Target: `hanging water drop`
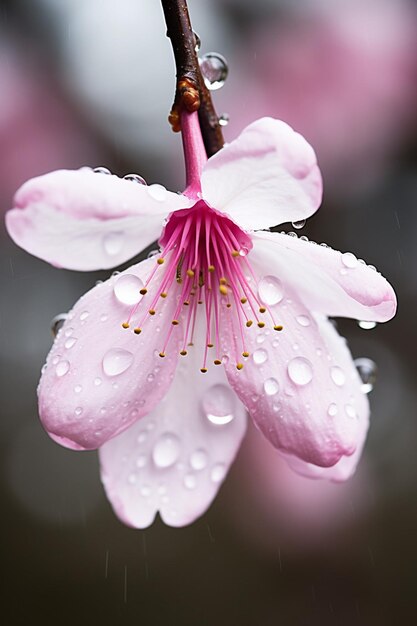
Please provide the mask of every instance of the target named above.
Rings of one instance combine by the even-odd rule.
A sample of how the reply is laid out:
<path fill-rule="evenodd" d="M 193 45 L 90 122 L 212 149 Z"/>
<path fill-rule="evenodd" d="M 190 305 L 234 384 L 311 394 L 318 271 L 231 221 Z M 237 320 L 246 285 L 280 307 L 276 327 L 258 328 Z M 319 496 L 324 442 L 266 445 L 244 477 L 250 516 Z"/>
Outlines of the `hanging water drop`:
<path fill-rule="evenodd" d="M 115 282 L 113 290 L 116 297 L 122 304 L 131 305 L 137 304 L 142 298 L 140 292 L 144 285 L 141 279 L 132 274 L 124 274 L 118 278 Z"/>
<path fill-rule="evenodd" d="M 235 404 L 235 397 L 233 391 L 225 385 L 221 384 L 217 384 L 209 388 L 205 393 L 202 400 L 202 408 L 207 418 L 212 424 L 219 425 L 225 425 L 231 422 L 234 418 Z"/>
<path fill-rule="evenodd" d="M 102 365 L 104 373 L 108 376 L 116 376 L 121 374 L 127 370 L 132 364 L 134 358 L 132 353 L 126 350 L 119 348 L 115 348 L 109 350 L 104 356 L 102 361 Z"/>
<path fill-rule="evenodd" d="M 297 229 L 297 230 L 301 229 L 305 226 L 306 222 L 306 220 L 304 219 L 302 220 L 301 220 L 293 222 L 292 223 L 293 228 Z"/>
<path fill-rule="evenodd" d="M 228 68 L 226 60 L 223 56 L 218 53 L 207 53 L 199 60 L 201 72 L 203 76 L 206 87 L 210 90 L 216 90 L 222 87 L 226 80 L 228 73 Z"/>
<path fill-rule="evenodd" d="M 377 323 L 372 321 L 361 321 L 361 320 L 357 322 L 359 327 L 362 329 L 369 330 L 375 328 L 377 325 Z"/>
<path fill-rule="evenodd" d="M 68 317 L 68 314 L 64 313 L 62 313 L 57 315 L 52 319 L 51 324 L 51 330 L 54 337 L 56 337 L 60 329 L 61 329 L 65 322 Z"/>
<path fill-rule="evenodd" d="M 364 357 L 353 360 L 359 374 L 362 384 L 361 388 L 362 392 L 366 394 L 370 393 L 373 389 L 376 381 L 377 373 L 377 367 L 375 362 L 368 358 Z"/>
<path fill-rule="evenodd" d="M 141 185 L 147 185 L 145 179 L 141 176 L 135 173 L 131 173 L 124 176 L 124 180 L 130 181 Z"/>

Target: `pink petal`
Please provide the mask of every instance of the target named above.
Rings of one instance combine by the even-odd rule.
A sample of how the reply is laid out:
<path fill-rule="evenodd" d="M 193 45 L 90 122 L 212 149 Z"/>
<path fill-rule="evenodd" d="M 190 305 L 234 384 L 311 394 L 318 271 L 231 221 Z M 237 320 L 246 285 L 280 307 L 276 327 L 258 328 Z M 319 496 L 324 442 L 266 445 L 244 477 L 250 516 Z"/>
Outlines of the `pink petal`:
<path fill-rule="evenodd" d="M 248 230 L 264 229 L 281 223 L 302 220 L 312 215 L 320 205 L 322 194 L 322 182 L 314 151 L 304 138 L 284 122 L 270 118 L 262 118 L 247 127 L 236 140 L 227 145 L 219 152 L 209 159 L 203 170 L 202 179 L 203 196 L 211 206 L 227 214 L 242 228 Z"/>
<path fill-rule="evenodd" d="M 261 330 L 255 325 L 245 333 L 245 350 L 251 354 L 240 372 L 230 357 L 225 366 L 229 381 L 259 428 L 273 445 L 283 452 L 294 455 L 306 462 L 325 467 L 335 465 L 342 457 L 352 455 L 362 442 L 363 401 L 359 403 L 356 393 L 359 383 L 358 374 L 347 349 L 340 338 L 338 350 L 334 352 L 333 340 L 329 341 L 330 329 L 322 330 L 324 325 L 331 324 L 326 320 L 317 320 L 303 304 L 295 291 L 286 286 L 285 299 L 271 308 L 277 324 L 283 324 L 283 330 L 279 332 L 267 327 Z M 234 343 L 239 336 L 234 311 L 225 307 L 222 312 L 222 349 L 229 355 L 235 352 Z"/>
<path fill-rule="evenodd" d="M 355 472 L 361 456 L 369 426 L 369 417 L 370 411 L 368 398 L 361 389 L 361 382 L 356 376 L 349 385 L 353 400 L 352 404 L 356 409 L 356 417 L 358 424 L 356 447 L 354 453 L 348 456 L 343 456 L 333 467 L 321 467 L 307 463 L 294 456 L 283 455 L 291 467 L 299 474 L 312 478 L 321 478 L 339 482 L 349 479 Z M 332 324 L 328 323 L 326 319 L 316 316 L 321 335 L 324 337 L 331 353 L 342 365 L 343 370 L 348 371 L 355 367 L 345 341 L 337 332 Z"/>
<path fill-rule="evenodd" d="M 189 524 L 205 512 L 215 496 L 235 456 L 246 428 L 246 411 L 228 385 L 223 368 L 214 366 L 204 375 L 199 370 L 201 357 L 200 350 L 202 346 L 196 345 L 188 355 L 180 361 L 173 384 L 165 398 L 149 415 L 100 448 L 101 474 L 107 495 L 116 513 L 122 521 L 133 527 L 144 528 L 151 525 L 158 510 L 165 523 L 172 526 L 183 526 Z M 200 339 L 205 339 L 201 332 Z"/>
<path fill-rule="evenodd" d="M 6 214 L 6 223 L 9 234 L 16 243 L 30 253 L 58 267 L 84 271 L 109 268 L 119 265 L 140 252 L 160 236 L 164 219 L 170 212 L 190 206 L 190 202 L 186 197 L 169 192 L 160 185 L 143 185 L 114 176 L 95 173 L 87 167 L 76 171 L 60 170 L 33 179 L 25 183 L 14 196 L 15 208 Z"/>
<path fill-rule="evenodd" d="M 173 378 L 182 339 L 180 326 L 173 331 L 164 359 L 159 356 L 165 341 L 177 303 L 176 298 L 169 295 L 157 303 L 155 316 L 148 315 L 141 334 L 137 335 L 130 329 L 121 328 L 131 311 L 132 288 L 140 290 L 155 264 L 155 259 L 147 259 L 92 289 L 77 302 L 58 335 L 48 356 L 39 387 L 39 410 L 43 425 L 53 438 L 64 446 L 76 449 L 92 449 L 98 447 L 152 410 L 165 394 Z M 160 281 L 155 276 L 132 322 L 133 328 L 137 316 L 145 315 Z"/>
<path fill-rule="evenodd" d="M 391 286 L 383 276 L 370 267 L 358 261 L 352 253 L 344 253 L 287 235 L 263 232 L 253 235 L 254 248 L 249 259 L 256 263 L 260 271 L 260 276 L 273 273 L 283 285 L 290 285 L 308 309 L 321 312 L 328 316 L 337 316 L 379 322 L 386 322 L 396 314 L 396 296 Z"/>

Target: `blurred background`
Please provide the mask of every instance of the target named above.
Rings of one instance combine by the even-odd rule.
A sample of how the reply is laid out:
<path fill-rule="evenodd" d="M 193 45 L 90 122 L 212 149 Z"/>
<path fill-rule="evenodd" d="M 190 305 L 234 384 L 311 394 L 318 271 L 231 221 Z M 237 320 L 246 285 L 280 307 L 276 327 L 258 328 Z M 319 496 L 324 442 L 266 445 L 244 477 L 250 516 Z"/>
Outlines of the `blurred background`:
<path fill-rule="evenodd" d="M 299 233 L 367 259 L 393 283 L 399 298 L 399 314 L 390 324 L 365 330 L 354 321 L 338 321 L 339 331 L 348 338 L 354 357 L 369 357 L 378 365 L 378 380 L 371 394 L 372 426 L 357 476 L 344 485 L 309 481 L 291 473 L 260 435 L 251 428 L 229 476 L 210 510 L 198 521 L 183 530 L 166 527 L 158 520 L 145 532 L 125 528 L 114 516 L 101 488 L 96 453 L 74 453 L 59 447 L 44 434 L 37 417 L 36 388 L 41 367 L 52 342 L 49 320 L 67 309 L 105 273 L 83 274 L 55 269 L 17 249 L 0 226 L 0 337 L 1 393 L 0 447 L 1 531 L 1 623 L 7 626 L 95 624 L 222 626 L 317 625 L 383 625 L 416 623 L 417 485 L 416 357 L 417 249 L 416 175 L 417 169 L 417 6 L 410 0 L 188 0 L 193 24 L 202 41 L 200 54 L 217 51 L 227 57 L 230 73 L 223 88 L 213 93 L 218 112 L 231 116 L 224 133 L 229 141 L 249 122 L 263 115 L 283 118 L 308 138 L 316 150 L 325 182 L 324 205 Z M 3 213 L 12 206 L 13 193 L 26 179 L 53 169 L 104 166 L 121 176 L 132 171 L 175 190 L 183 188 L 181 145 L 166 121 L 174 91 L 174 67 L 158 0 L 1 0 L 0 9 L 0 209 Z"/>

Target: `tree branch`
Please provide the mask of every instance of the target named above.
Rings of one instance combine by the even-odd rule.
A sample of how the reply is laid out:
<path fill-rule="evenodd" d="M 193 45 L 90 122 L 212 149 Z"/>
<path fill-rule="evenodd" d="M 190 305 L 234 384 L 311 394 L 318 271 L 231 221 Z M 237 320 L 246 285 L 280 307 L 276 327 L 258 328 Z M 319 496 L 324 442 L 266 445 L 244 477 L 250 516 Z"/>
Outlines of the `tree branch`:
<path fill-rule="evenodd" d="M 186 0 L 161 0 L 167 27 L 167 35 L 170 39 L 175 57 L 177 82 L 174 103 L 170 113 L 169 120 L 175 133 L 181 130 L 180 123 L 180 113 L 183 108 L 191 112 L 198 111 L 200 125 L 206 152 L 209 157 L 219 151 L 224 145 L 224 138 L 212 100 L 210 92 L 205 85 L 200 69 L 195 47 L 196 46 L 194 34 L 192 29 Z"/>

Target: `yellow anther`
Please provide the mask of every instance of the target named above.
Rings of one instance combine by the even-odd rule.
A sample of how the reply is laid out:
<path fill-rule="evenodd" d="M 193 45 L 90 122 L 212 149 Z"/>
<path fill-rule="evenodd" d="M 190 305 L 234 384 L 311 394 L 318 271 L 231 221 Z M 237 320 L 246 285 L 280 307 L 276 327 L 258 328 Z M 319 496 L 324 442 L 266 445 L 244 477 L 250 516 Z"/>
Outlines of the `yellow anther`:
<path fill-rule="evenodd" d="M 141 295 L 145 295 L 147 293 L 147 289 L 146 288 L 142 288 L 140 291 L 140 292 Z"/>
<path fill-rule="evenodd" d="M 259 306 L 259 311 L 260 313 L 264 313 L 266 312 L 266 308 L 262 306 L 260 308 Z"/>
<path fill-rule="evenodd" d="M 123 324 L 122 322 L 122 326 L 124 329 L 128 329 L 130 325 L 129 324 L 128 322 L 124 322 Z"/>
<path fill-rule="evenodd" d="M 247 328 L 248 327 L 251 327 L 253 323 L 253 322 L 252 320 L 248 320 L 246 323 Z"/>
<path fill-rule="evenodd" d="M 226 278 L 222 277 L 219 280 L 220 284 L 222 285 L 226 285 L 227 283 L 227 282 Z"/>
<path fill-rule="evenodd" d="M 247 298 L 246 297 L 242 297 L 240 300 L 242 304 L 245 304 L 247 302 Z"/>
<path fill-rule="evenodd" d="M 264 324 L 266 323 L 259 321 L 257 325 L 258 325 L 259 328 L 262 328 L 266 325 Z"/>
<path fill-rule="evenodd" d="M 233 257 L 237 257 L 239 256 L 239 252 L 236 250 L 232 250 L 231 254 L 232 254 Z"/>
<path fill-rule="evenodd" d="M 159 355 L 162 359 L 163 358 L 166 356 L 164 352 L 160 352 Z"/>
<path fill-rule="evenodd" d="M 162 292 L 160 295 L 161 298 L 165 298 L 167 297 L 167 293 L 166 292 Z"/>
<path fill-rule="evenodd" d="M 212 348 L 214 345 L 215 344 L 209 343 L 207 345 L 208 348 Z"/>
<path fill-rule="evenodd" d="M 207 368 L 204 368 L 204 367 L 199 370 L 203 373 L 207 373 L 208 369 L 207 371 Z"/>
<path fill-rule="evenodd" d="M 189 301 L 185 301 L 182 303 L 186 306 L 189 306 L 190 302 Z"/>
<path fill-rule="evenodd" d="M 227 305 L 227 308 L 231 308 L 232 304 L 231 303 L 227 303 L 226 307 Z"/>
<path fill-rule="evenodd" d="M 194 271 L 192 269 L 188 269 L 186 273 L 190 278 L 194 276 Z"/>
<path fill-rule="evenodd" d="M 242 353 L 242 355 L 243 357 L 248 358 L 250 356 L 249 352 L 245 351 Z"/>
<path fill-rule="evenodd" d="M 208 267 L 208 271 L 212 273 L 213 271 L 214 273 L 215 269 L 214 265 L 209 265 Z"/>
<path fill-rule="evenodd" d="M 275 325 L 274 328 L 274 330 L 279 331 L 283 330 L 283 326 L 281 325 Z"/>
<path fill-rule="evenodd" d="M 202 300 L 198 300 L 198 304 L 202 304 L 204 302 Z"/>
<path fill-rule="evenodd" d="M 186 350 L 182 350 L 180 353 L 180 355 L 185 356 L 187 355 L 187 351 Z"/>
<path fill-rule="evenodd" d="M 134 327 L 134 333 L 138 335 L 142 332 L 142 329 L 140 327 L 136 327 L 135 329 Z"/>
<path fill-rule="evenodd" d="M 161 257 L 157 259 L 157 263 L 158 265 L 162 265 L 163 264 L 165 259 L 162 257 Z"/>
<path fill-rule="evenodd" d="M 178 284 L 182 284 L 182 279 L 181 277 L 178 277 L 177 276 L 176 281 Z"/>
<path fill-rule="evenodd" d="M 175 319 L 173 320 L 172 321 L 172 325 L 176 326 L 177 325 L 179 324 L 179 321 Z"/>
<path fill-rule="evenodd" d="M 190 342 L 186 345 L 190 346 L 194 346 L 194 343 L 192 342 Z"/>
<path fill-rule="evenodd" d="M 242 370 L 244 366 L 243 365 L 242 363 L 238 363 L 237 362 L 236 367 L 238 370 Z"/>
<path fill-rule="evenodd" d="M 220 293 L 223 295 L 227 295 L 228 293 L 227 287 L 223 284 L 220 284 L 219 289 Z"/>
<path fill-rule="evenodd" d="M 154 309 L 150 309 L 149 312 L 149 314 L 153 316 L 154 314 L 155 316 L 155 311 Z"/>
<path fill-rule="evenodd" d="M 221 365 L 221 360 L 217 359 L 215 361 L 214 359 L 214 364 L 217 365 Z"/>

